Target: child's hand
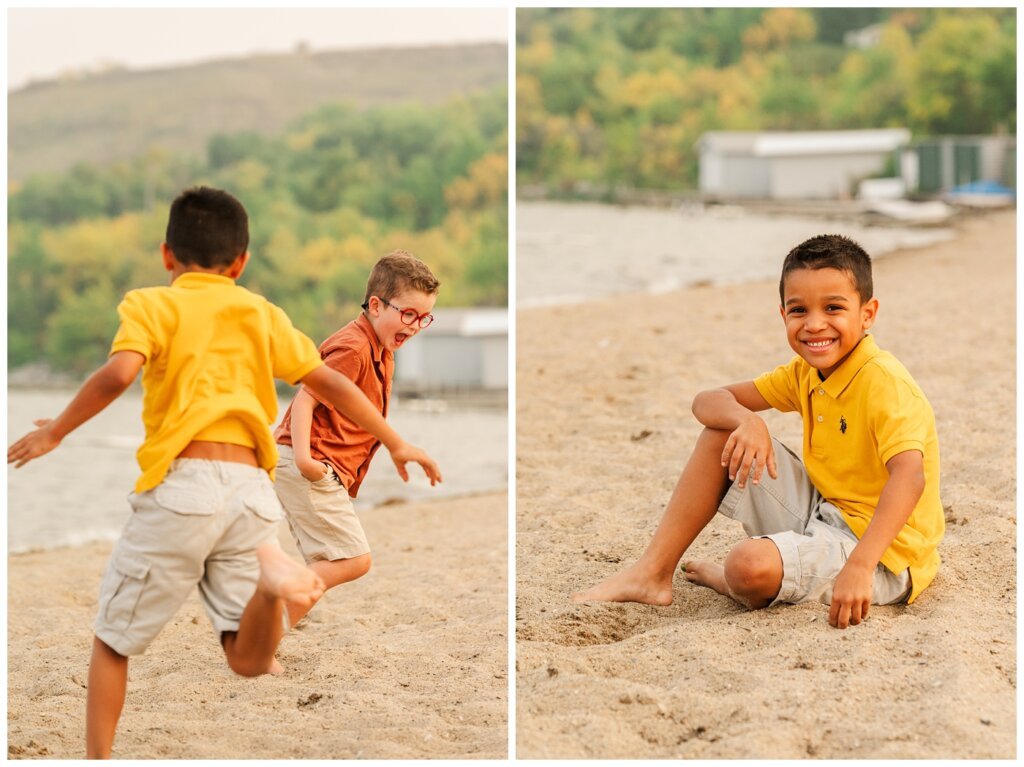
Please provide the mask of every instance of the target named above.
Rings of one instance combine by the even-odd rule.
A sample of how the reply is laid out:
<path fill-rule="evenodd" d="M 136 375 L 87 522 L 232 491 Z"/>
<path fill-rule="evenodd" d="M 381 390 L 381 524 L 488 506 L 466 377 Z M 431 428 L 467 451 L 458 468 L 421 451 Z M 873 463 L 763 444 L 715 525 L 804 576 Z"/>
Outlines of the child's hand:
<path fill-rule="evenodd" d="M 737 485 L 741 488 L 745 487 L 749 475 L 753 467 L 753 483 L 758 484 L 766 467 L 772 479 L 777 478 L 774 449 L 769 430 L 763 419 L 751 412 L 730 435 L 725 445 L 722 456 L 722 467 L 728 467 L 730 481 L 737 480 Z"/>
<path fill-rule="evenodd" d="M 829 613 L 829 622 L 831 626 L 844 629 L 849 625 L 857 625 L 867 617 L 872 598 L 874 569 L 860 566 L 848 560 L 839 574 L 833 587 L 832 598 Z"/>
<path fill-rule="evenodd" d="M 7 463 L 15 463 L 15 468 L 19 468 L 31 460 L 50 452 L 60 444 L 61 439 L 53 433 L 51 427 L 52 419 L 40 419 L 33 422 L 38 428 L 25 436 L 12 445 L 8 450 Z"/>
<path fill-rule="evenodd" d="M 439 467 L 425 452 L 407 443 L 402 443 L 399 447 L 391 451 L 391 457 L 399 474 L 404 481 L 408 481 L 409 476 L 404 464 L 411 461 L 417 463 L 422 467 L 432 486 L 442 481 Z"/>
<path fill-rule="evenodd" d="M 296 459 L 296 467 L 302 476 L 310 482 L 315 482 L 324 478 L 327 474 L 329 470 L 326 464 L 316 460 L 310 459 L 302 461 Z"/>

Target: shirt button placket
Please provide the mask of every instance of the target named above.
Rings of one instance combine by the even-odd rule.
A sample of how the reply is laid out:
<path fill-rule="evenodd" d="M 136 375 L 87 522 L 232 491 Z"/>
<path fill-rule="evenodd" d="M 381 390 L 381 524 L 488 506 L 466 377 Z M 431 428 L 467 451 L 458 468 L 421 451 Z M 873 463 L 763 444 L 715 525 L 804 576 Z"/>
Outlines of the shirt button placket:
<path fill-rule="evenodd" d="M 815 424 L 821 424 L 824 420 L 824 415 L 820 413 L 826 406 L 825 400 L 817 399 L 813 395 L 820 397 L 824 394 L 824 390 L 820 387 L 812 390 L 811 406 L 811 410 Z M 823 454 L 822 440 L 825 439 L 818 429 L 811 428 L 811 453 L 819 457 Z"/>

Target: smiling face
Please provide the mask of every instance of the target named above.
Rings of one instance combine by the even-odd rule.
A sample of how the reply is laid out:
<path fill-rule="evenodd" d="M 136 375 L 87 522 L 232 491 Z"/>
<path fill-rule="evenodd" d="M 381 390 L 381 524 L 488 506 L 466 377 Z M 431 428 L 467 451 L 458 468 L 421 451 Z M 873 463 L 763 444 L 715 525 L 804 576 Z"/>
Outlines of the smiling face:
<path fill-rule="evenodd" d="M 409 288 L 389 299 L 387 304 L 380 297 L 371 296 L 368 301 L 366 314 L 382 346 L 394 353 L 420 331 L 418 323 L 407 325 L 402 322 L 400 310 L 412 309 L 419 315 L 431 313 L 436 301 L 437 295 Z"/>
<path fill-rule="evenodd" d="M 853 350 L 873 324 L 878 310 L 878 300 L 873 298 L 863 302 L 849 272 L 833 268 L 795 269 L 786 275 L 784 285 L 784 301 L 780 308 L 786 327 L 787 338 L 792 349 L 825 377 L 829 376 Z"/>

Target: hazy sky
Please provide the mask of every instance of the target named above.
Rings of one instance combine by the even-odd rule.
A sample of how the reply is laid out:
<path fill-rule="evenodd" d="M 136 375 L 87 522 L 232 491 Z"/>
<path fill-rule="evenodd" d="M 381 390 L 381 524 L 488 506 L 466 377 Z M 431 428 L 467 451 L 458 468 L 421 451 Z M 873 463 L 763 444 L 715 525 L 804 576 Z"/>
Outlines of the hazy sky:
<path fill-rule="evenodd" d="M 7 89 L 15 89 L 32 80 L 50 79 L 65 71 L 102 66 L 105 61 L 141 69 L 212 59 L 289 51 L 303 41 L 314 51 L 344 48 L 508 40 L 508 12 L 505 8 L 411 9 L 278 9 L 262 8 L 206 9 L 102 9 L 7 9 L 8 35 Z"/>

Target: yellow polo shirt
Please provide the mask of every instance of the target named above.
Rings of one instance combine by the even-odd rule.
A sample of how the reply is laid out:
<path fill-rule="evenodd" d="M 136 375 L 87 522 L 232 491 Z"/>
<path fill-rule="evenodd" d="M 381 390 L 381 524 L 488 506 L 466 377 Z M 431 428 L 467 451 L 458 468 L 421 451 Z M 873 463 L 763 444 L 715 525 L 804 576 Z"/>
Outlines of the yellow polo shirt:
<path fill-rule="evenodd" d="M 818 371 L 799 356 L 753 381 L 760 394 L 778 411 L 799 411 L 803 420 L 803 460 L 808 476 L 823 498 L 836 506 L 859 539 L 865 532 L 889 476 L 885 463 L 898 453 L 916 449 L 923 454 L 925 489 L 907 522 L 880 560 L 894 574 L 909 568 L 912 581 L 911 603 L 933 579 L 941 562 L 936 548 L 944 533 L 944 514 L 939 495 L 939 451 L 933 411 L 925 396 L 901 363 L 891 354 L 879 349 L 872 335 L 865 335 L 848 358 L 823 382 Z"/>
<path fill-rule="evenodd" d="M 254 447 L 259 465 L 272 476 L 278 455 L 269 428 L 277 416 L 278 401 L 273 378 L 295 383 L 322 364 L 317 348 L 309 338 L 294 328 L 284 311 L 223 275 L 189 271 L 175 279 L 171 286 L 138 289 L 128 292 L 117 309 L 121 323 L 110 352 L 136 351 L 146 358 L 142 379 L 145 439 L 136 456 L 142 472 L 135 485 L 136 493 L 154 488 L 162 481 L 175 457 L 193 440 L 199 439 Z"/>

